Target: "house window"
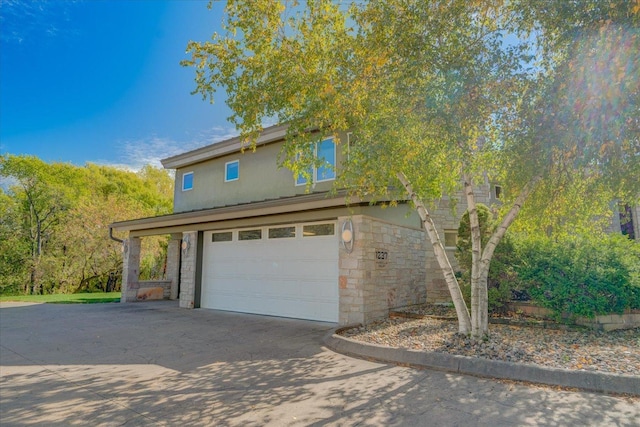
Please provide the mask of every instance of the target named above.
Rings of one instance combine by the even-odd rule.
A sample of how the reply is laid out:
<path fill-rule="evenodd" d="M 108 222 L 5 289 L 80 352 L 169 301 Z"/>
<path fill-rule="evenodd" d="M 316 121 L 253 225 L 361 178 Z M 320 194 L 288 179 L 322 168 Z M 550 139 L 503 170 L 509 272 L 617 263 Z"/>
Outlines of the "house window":
<path fill-rule="evenodd" d="M 494 187 L 495 197 L 496 199 L 500 199 L 502 195 L 502 187 L 497 185 Z"/>
<path fill-rule="evenodd" d="M 307 182 L 307 178 L 304 176 L 300 174 L 296 179 L 296 185 L 305 185 Z M 311 168 L 308 170 L 309 176 L 313 177 L 313 168 Z"/>
<path fill-rule="evenodd" d="M 444 244 L 446 249 L 455 249 L 457 245 L 458 235 L 457 230 L 445 230 L 444 233 Z"/>
<path fill-rule="evenodd" d="M 225 165 L 225 182 L 235 181 L 239 179 L 239 160 L 234 160 L 236 161 L 227 162 Z"/>
<path fill-rule="evenodd" d="M 238 240 L 242 241 L 251 240 L 260 240 L 262 237 L 262 230 L 260 229 L 256 229 L 252 230 L 242 230 L 238 232 Z"/>
<path fill-rule="evenodd" d="M 269 239 L 288 238 L 295 238 L 295 229 L 294 225 L 289 227 L 283 227 L 269 228 L 268 235 Z"/>
<path fill-rule="evenodd" d="M 323 165 L 317 168 L 313 167 L 308 170 L 309 175 L 312 177 L 314 182 L 320 182 L 332 180 L 336 178 L 336 174 L 335 170 L 336 164 L 336 149 L 334 140 L 330 138 L 315 144 L 315 156 L 323 161 Z M 296 185 L 303 185 L 307 184 L 307 180 L 304 176 L 300 175 L 296 178 Z"/>
<path fill-rule="evenodd" d="M 336 155 L 335 143 L 334 143 L 333 139 L 327 139 L 317 144 L 316 149 L 316 156 L 325 163 L 316 170 L 316 182 L 326 181 L 335 179 L 336 175 L 335 173 Z"/>
<path fill-rule="evenodd" d="M 193 188 L 193 172 L 187 172 L 189 173 L 184 173 L 182 176 L 182 191 L 186 191 L 194 189 Z"/>
<path fill-rule="evenodd" d="M 212 234 L 212 242 L 225 242 L 232 241 L 232 232 L 230 231 L 228 232 L 217 232 Z"/>
<path fill-rule="evenodd" d="M 321 224 L 303 225 L 303 237 L 322 236 L 330 236 L 334 235 L 334 224 L 328 223 L 330 224 Z"/>

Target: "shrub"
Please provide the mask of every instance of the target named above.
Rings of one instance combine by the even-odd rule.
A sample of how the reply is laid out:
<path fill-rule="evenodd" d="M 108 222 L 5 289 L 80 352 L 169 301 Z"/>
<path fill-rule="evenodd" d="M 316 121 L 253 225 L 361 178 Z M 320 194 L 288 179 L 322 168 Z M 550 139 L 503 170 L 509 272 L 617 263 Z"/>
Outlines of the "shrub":
<path fill-rule="evenodd" d="M 517 241 L 517 250 L 519 261 L 514 266 L 520 279 L 534 302 L 553 311 L 555 318 L 559 320 L 565 315 L 572 319 L 578 316 L 593 317 L 601 314 L 620 313 L 627 308 L 640 308 L 640 245 L 620 235 L 609 235 L 598 238 L 587 236 L 567 236 L 555 239 L 544 237 L 527 238 Z"/>

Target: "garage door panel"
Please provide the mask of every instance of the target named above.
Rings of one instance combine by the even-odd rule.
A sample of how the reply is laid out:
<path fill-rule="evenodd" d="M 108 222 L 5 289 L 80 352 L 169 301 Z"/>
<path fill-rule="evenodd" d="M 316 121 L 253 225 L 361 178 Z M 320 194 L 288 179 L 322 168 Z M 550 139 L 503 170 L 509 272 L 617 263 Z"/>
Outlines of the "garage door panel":
<path fill-rule="evenodd" d="M 338 318 L 338 242 L 336 236 L 302 237 L 298 225 L 296 238 L 266 239 L 251 241 L 237 241 L 237 232 L 233 232 L 234 240 L 229 242 L 211 242 L 211 233 L 205 233 L 205 244 L 203 256 L 203 269 L 201 307 L 208 308 L 336 322 Z M 263 236 L 268 236 L 267 230 L 263 229 Z"/>

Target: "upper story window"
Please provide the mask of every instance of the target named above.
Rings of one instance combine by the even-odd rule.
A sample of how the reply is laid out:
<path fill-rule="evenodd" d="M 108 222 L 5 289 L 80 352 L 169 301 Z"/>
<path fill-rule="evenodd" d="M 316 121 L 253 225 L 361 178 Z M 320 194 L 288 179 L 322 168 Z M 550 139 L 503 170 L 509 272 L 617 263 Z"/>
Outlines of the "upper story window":
<path fill-rule="evenodd" d="M 503 191 L 501 186 L 497 185 L 496 184 L 494 188 L 495 198 L 497 199 L 501 199 Z"/>
<path fill-rule="evenodd" d="M 227 162 L 225 165 L 225 182 L 235 181 L 239 179 L 239 160 L 234 160 L 236 161 Z"/>
<path fill-rule="evenodd" d="M 323 165 L 309 170 L 309 174 L 313 177 L 313 182 L 320 182 L 332 180 L 336 178 L 336 174 L 335 170 L 336 164 L 336 147 L 333 139 L 330 138 L 315 144 L 315 153 L 316 157 L 323 161 Z M 299 175 L 296 180 L 296 185 L 304 185 L 307 183 L 307 179 L 303 176 Z"/>
<path fill-rule="evenodd" d="M 193 172 L 187 172 L 182 175 L 182 191 L 186 191 L 194 189 L 193 188 Z"/>

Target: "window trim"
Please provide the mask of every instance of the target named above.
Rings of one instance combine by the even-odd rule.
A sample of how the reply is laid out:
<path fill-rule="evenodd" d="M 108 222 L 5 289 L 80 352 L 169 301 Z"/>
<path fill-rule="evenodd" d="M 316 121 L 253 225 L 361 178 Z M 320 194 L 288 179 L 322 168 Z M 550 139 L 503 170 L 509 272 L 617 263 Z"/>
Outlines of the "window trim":
<path fill-rule="evenodd" d="M 182 174 L 182 184 L 181 188 L 183 192 L 193 190 L 194 181 L 193 177 L 195 172 L 191 171 L 190 172 L 186 172 Z M 185 177 L 188 177 L 186 176 L 191 176 L 191 185 L 189 188 L 185 188 Z"/>
<path fill-rule="evenodd" d="M 240 175 L 239 160 L 240 159 L 235 159 L 237 160 L 230 161 L 225 163 L 224 183 L 225 182 L 231 182 L 239 180 Z M 229 179 L 228 175 L 229 169 L 228 171 L 228 167 L 236 162 L 237 166 L 237 177 L 230 179 Z"/>

